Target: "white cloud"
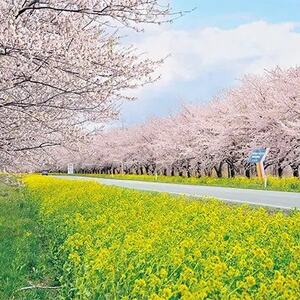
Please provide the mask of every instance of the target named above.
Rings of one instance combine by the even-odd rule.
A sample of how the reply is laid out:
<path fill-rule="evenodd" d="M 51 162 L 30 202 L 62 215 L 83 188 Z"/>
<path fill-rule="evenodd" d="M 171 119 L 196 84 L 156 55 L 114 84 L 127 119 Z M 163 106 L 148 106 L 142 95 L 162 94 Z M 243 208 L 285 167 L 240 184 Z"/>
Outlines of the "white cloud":
<path fill-rule="evenodd" d="M 200 73 L 206 72 L 225 65 L 230 69 L 230 64 L 235 72 L 237 66 L 240 74 L 251 72 L 257 73 L 263 71 L 264 68 L 271 68 L 277 65 L 285 67 L 292 66 L 300 64 L 300 33 L 295 31 L 297 24 L 293 23 L 272 24 L 261 21 L 247 24 L 231 29 L 222 29 L 214 27 L 196 29 L 191 31 L 176 30 L 160 27 L 146 34 L 144 39 L 139 42 L 137 46 L 154 58 L 160 58 L 170 54 L 170 56 L 160 70 L 163 79 L 159 82 L 160 86 L 168 85 L 175 81 L 180 80 L 188 81 L 198 77 Z"/>

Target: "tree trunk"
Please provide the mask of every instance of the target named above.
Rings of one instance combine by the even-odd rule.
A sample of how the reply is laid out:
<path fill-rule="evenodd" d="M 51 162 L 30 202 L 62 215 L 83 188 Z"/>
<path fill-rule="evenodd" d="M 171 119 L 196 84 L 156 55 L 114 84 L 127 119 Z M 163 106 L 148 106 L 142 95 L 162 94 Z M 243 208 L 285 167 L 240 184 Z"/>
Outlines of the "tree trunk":
<path fill-rule="evenodd" d="M 174 171 L 174 167 L 172 167 L 171 170 L 171 176 L 172 176 L 176 175 L 174 174 L 175 172 Z"/>
<path fill-rule="evenodd" d="M 187 177 L 190 178 L 191 177 L 191 173 L 189 168 L 187 171 Z"/>
<path fill-rule="evenodd" d="M 281 179 L 283 175 L 283 168 L 282 167 L 278 167 L 277 172 L 278 170 L 278 175 Z"/>
<path fill-rule="evenodd" d="M 245 176 L 250 179 L 251 175 L 251 173 L 250 169 L 246 169 L 245 172 Z"/>
<path fill-rule="evenodd" d="M 214 168 L 216 172 L 216 174 L 218 178 L 222 178 L 222 163 L 217 167 L 216 165 Z"/>
<path fill-rule="evenodd" d="M 149 174 L 149 165 L 145 165 L 145 171 L 148 176 Z"/>
<path fill-rule="evenodd" d="M 292 168 L 293 172 L 293 176 L 299 178 L 299 166 L 295 167 L 297 166 L 293 166 Z"/>
<path fill-rule="evenodd" d="M 230 163 L 229 165 L 228 163 L 228 172 L 229 178 L 234 178 L 235 176 L 235 170 L 234 165 Z"/>
<path fill-rule="evenodd" d="M 211 177 L 212 173 L 213 172 L 209 169 L 204 169 L 204 172 L 205 176 L 210 177 Z"/>

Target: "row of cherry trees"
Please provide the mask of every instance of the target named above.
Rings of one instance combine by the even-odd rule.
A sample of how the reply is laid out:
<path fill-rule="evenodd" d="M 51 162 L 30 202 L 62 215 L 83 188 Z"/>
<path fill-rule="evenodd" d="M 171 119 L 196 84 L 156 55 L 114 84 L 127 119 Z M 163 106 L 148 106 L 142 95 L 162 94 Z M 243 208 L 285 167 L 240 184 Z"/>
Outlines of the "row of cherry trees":
<path fill-rule="evenodd" d="M 269 147 L 270 151 L 265 164 L 268 171 L 275 175 L 281 176 L 287 171 L 295 176 L 299 177 L 300 153 L 300 68 L 291 68 L 287 70 L 277 68 L 262 75 L 245 76 L 239 85 L 223 93 L 205 105 L 191 105 L 183 107 L 180 113 L 169 117 L 152 119 L 141 125 L 128 128 L 114 129 L 94 136 L 87 147 L 82 146 L 80 154 L 60 153 L 57 163 L 58 169 L 68 162 L 74 163 L 78 172 L 126 173 L 153 174 L 161 174 L 190 176 L 213 175 L 219 177 L 241 175 L 251 176 L 255 169 L 246 160 L 250 152 L 256 147 Z"/>

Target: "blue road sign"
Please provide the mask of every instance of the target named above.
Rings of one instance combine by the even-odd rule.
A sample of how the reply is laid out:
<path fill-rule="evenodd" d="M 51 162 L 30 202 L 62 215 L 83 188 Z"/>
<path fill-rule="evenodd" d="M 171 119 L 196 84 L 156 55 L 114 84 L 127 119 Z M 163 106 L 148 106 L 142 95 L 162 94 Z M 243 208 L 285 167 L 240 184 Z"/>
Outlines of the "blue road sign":
<path fill-rule="evenodd" d="M 265 159 L 267 153 L 267 149 L 263 148 L 261 148 L 257 149 L 253 150 L 253 151 L 249 157 L 248 160 L 249 163 L 258 163 Z"/>

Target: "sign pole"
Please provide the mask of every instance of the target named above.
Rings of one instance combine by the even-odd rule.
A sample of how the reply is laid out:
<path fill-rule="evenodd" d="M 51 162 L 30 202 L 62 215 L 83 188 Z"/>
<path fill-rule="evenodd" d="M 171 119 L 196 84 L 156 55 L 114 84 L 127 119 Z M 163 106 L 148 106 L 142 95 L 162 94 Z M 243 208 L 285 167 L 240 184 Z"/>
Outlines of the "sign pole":
<path fill-rule="evenodd" d="M 261 163 L 260 162 L 256 164 L 258 177 L 260 178 L 264 177 L 262 176 Z"/>
<path fill-rule="evenodd" d="M 267 186 L 267 177 L 265 173 L 263 162 L 262 160 L 261 162 L 257 163 L 257 167 L 258 177 L 262 179 L 263 179 L 264 183 L 264 188 L 268 187 Z"/>
<path fill-rule="evenodd" d="M 262 172 L 264 180 L 264 187 L 266 190 L 267 186 L 267 177 L 265 173 L 264 165 L 264 161 L 265 161 L 267 155 L 268 155 L 270 148 L 266 148 L 265 154 L 261 162 Z"/>

